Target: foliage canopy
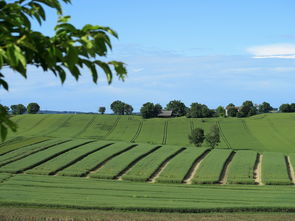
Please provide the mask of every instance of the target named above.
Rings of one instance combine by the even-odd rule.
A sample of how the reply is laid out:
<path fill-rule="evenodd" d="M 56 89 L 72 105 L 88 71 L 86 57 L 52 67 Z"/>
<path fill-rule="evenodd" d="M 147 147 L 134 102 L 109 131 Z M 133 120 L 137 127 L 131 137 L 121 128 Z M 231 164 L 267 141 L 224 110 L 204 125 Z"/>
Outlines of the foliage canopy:
<path fill-rule="evenodd" d="M 72 0 L 24 0 L 12 1 L 0 0 L 0 86 L 7 90 L 9 89 L 9 85 L 4 79 L 3 67 L 7 67 L 17 72 L 26 78 L 28 65 L 39 67 L 44 71 L 51 71 L 55 76 L 59 77 L 62 83 L 66 80 L 66 73 L 68 72 L 78 80 L 81 73 L 81 69 L 85 67 L 89 69 L 92 75 L 92 79 L 96 83 L 98 79 L 98 69 L 105 73 L 108 83 L 112 82 L 113 75 L 115 74 L 123 81 L 127 73 L 126 69 L 123 63 L 118 61 L 103 61 L 96 58 L 107 56 L 108 49 L 112 48 L 110 36 L 118 38 L 117 32 L 108 27 L 87 24 L 80 29 L 69 23 L 70 16 L 63 16 L 61 2 L 68 4 Z M 46 14 L 44 6 L 50 7 L 56 11 L 59 16 L 57 24 L 54 28 L 55 32 L 53 36 L 47 36 L 37 31 L 32 29 L 31 21 L 35 20 L 41 25 L 46 19 Z M 1 107 L 0 117 L 1 139 L 5 139 L 8 127 L 13 130 L 16 126 L 8 117 Z"/>

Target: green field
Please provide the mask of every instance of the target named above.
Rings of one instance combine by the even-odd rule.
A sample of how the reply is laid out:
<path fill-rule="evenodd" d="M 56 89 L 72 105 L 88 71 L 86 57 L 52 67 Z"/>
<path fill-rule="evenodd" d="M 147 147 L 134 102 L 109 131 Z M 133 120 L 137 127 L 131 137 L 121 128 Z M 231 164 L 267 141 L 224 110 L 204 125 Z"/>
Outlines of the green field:
<path fill-rule="evenodd" d="M 295 143 L 294 132 L 295 114 L 265 114 L 243 119 L 233 118 L 191 119 L 187 118 L 153 119 L 144 120 L 137 116 L 124 116 L 88 114 L 56 115 L 39 114 L 18 116 L 11 118 L 20 125 L 17 133 L 9 133 L 9 139 L 0 145 L 0 205 L 19 205 L 76 208 L 116 209 L 151 211 L 173 211 L 177 212 L 218 211 L 295 211 L 295 198 L 292 194 L 294 181 L 295 149 L 292 144 Z M 188 135 L 193 128 L 200 127 L 208 131 L 212 125 L 218 125 L 221 133 L 221 142 L 218 148 L 211 149 L 205 144 L 200 149 L 188 143 Z"/>

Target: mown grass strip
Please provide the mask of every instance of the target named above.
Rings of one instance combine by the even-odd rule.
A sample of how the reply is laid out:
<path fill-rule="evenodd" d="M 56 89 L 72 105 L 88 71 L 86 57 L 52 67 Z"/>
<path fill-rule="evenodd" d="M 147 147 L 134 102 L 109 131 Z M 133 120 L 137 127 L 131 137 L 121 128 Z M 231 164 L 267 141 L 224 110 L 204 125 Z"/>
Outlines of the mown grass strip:
<path fill-rule="evenodd" d="M 187 172 L 182 181 L 182 183 L 190 184 L 192 183 L 192 179 L 193 179 L 201 163 L 210 152 L 212 150 L 208 149 L 206 150 L 200 155 L 196 158 L 192 165 Z"/>
<path fill-rule="evenodd" d="M 89 209 L 127 210 L 169 212 L 248 212 L 266 211 L 295 212 L 295 199 L 293 186 L 280 186 L 280 188 L 272 186 L 234 185 L 198 185 L 190 186 L 179 184 L 170 185 L 157 183 L 153 184 L 133 182 L 116 182 L 108 180 L 85 179 L 70 177 L 26 175 L 18 174 L 1 184 L 0 193 L 0 205 L 21 206 L 51 207 Z"/>
<path fill-rule="evenodd" d="M 3 166 L 8 164 L 14 161 L 20 160 L 21 159 L 38 152 L 48 149 L 48 148 L 68 142 L 70 140 L 51 139 L 53 140 L 48 140 L 41 143 L 39 143 L 27 146 L 8 153 L 0 157 L 0 166 Z"/>
<path fill-rule="evenodd" d="M 221 175 L 225 164 L 232 151 L 228 150 L 217 149 L 213 149 L 201 163 L 197 171 L 196 172 L 195 176 L 192 180 L 192 183 L 197 184 L 208 184 L 219 183 L 220 179 L 220 175 Z"/>
<path fill-rule="evenodd" d="M 92 142 L 94 141 L 76 140 L 74 141 L 70 141 L 60 145 L 54 146 L 45 150 L 32 154 L 26 157 L 1 167 L 0 170 L 2 172 L 20 173 L 33 168 L 40 165 L 41 164 L 56 157 L 61 154 L 79 147 L 88 143 Z"/>
<path fill-rule="evenodd" d="M 225 162 L 225 163 L 223 167 L 222 171 L 220 175 L 219 182 L 221 184 L 226 184 L 227 182 L 228 171 L 230 164 L 236 153 L 237 152 L 232 151 Z"/>
<path fill-rule="evenodd" d="M 180 149 L 179 147 L 175 146 L 168 146 L 168 145 L 160 148 L 156 151 L 151 154 L 150 154 L 138 162 L 124 175 L 122 177 L 123 180 L 138 181 L 147 181 L 154 171 L 156 171 L 162 163 L 169 155 L 173 154 Z"/>
<path fill-rule="evenodd" d="M 257 154 L 255 151 L 239 150 L 241 151 L 237 151 L 235 156 L 233 159 L 228 172 L 227 183 L 230 184 L 255 184 L 254 175 L 255 163 L 257 159 Z"/>
<path fill-rule="evenodd" d="M 99 170 L 94 173 L 90 173 L 90 177 L 108 179 L 118 179 L 129 170 L 134 165 L 139 161 L 148 155 L 157 150 L 160 146 L 156 147 L 151 145 L 145 144 L 141 144 L 129 151 L 124 153 L 117 157 L 111 160 L 107 163 Z"/>
<path fill-rule="evenodd" d="M 123 153 L 134 147 L 136 147 L 136 145 L 131 145 L 127 143 L 126 143 L 119 142 L 112 145 L 97 152 L 95 152 L 91 154 L 79 161 L 72 165 L 57 173 L 57 175 L 66 176 L 77 176 L 79 177 L 86 176 L 91 172 L 95 170 L 101 166 L 107 161 L 122 153 Z"/>
<path fill-rule="evenodd" d="M 0 147 L 0 157 L 6 154 L 16 150 L 27 146 L 36 144 L 44 142 L 48 140 L 49 140 L 49 138 L 41 137 L 34 137 L 32 138 L 23 138 L 19 140 L 10 143 L 4 144 L 4 145 Z"/>
<path fill-rule="evenodd" d="M 58 172 L 76 163 L 89 155 L 106 147 L 113 144 L 105 141 L 101 141 L 99 142 L 91 142 L 73 150 L 60 155 L 55 158 L 44 163 L 30 170 L 26 171 L 26 173 L 31 174 L 50 175 L 54 175 Z"/>
<path fill-rule="evenodd" d="M 159 166 L 151 175 L 147 180 L 149 182 L 155 182 L 155 181 L 159 175 L 160 175 L 162 171 L 164 171 L 166 167 L 171 160 L 182 152 L 187 148 L 183 147 L 181 148 L 174 153 L 167 157 Z"/>
<path fill-rule="evenodd" d="M 104 160 L 96 166 L 90 170 L 83 174 L 83 176 L 87 176 L 91 173 L 95 173 L 109 161 L 118 156 L 132 149 L 138 145 L 136 144 L 134 145 L 132 145 L 120 151 L 115 153 Z"/>
<path fill-rule="evenodd" d="M 156 180 L 156 182 L 167 183 L 182 183 L 187 173 L 193 165 L 196 160 L 197 159 L 207 150 L 203 148 L 188 148 L 171 160 L 164 170 L 163 171 Z"/>
<path fill-rule="evenodd" d="M 289 179 L 288 171 L 285 159 L 285 157 L 282 153 L 266 152 L 263 154 L 262 171 L 262 181 L 264 184 L 275 185 L 286 185 L 291 184 L 290 177 Z"/>

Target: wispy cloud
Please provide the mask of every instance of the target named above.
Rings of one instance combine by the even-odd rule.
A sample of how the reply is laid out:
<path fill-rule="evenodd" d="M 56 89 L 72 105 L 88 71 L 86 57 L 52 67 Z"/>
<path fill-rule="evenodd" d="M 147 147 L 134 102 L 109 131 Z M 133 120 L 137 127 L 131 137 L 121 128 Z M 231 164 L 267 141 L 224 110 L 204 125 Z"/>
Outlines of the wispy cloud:
<path fill-rule="evenodd" d="M 276 58 L 291 59 L 295 59 L 295 44 L 272 44 L 268 45 L 254 46 L 247 49 L 247 53 L 248 52 L 254 56 L 254 58 Z"/>

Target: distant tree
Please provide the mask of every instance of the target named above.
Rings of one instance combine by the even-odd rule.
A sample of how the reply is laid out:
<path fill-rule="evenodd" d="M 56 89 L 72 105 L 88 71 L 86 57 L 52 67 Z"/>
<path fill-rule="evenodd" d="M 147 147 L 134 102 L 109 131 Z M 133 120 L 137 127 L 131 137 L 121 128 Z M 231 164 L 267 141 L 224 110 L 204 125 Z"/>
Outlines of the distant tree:
<path fill-rule="evenodd" d="M 124 115 L 124 111 L 125 103 L 124 103 L 121 101 L 117 100 L 115 101 L 111 104 L 110 108 L 113 110 L 114 114 L 119 115 Z"/>
<path fill-rule="evenodd" d="M 19 105 L 11 105 L 11 108 L 10 106 L 12 113 L 12 114 L 17 115 L 25 113 L 27 111 L 26 107 L 22 104 L 17 104 Z"/>
<path fill-rule="evenodd" d="M 155 104 L 154 107 L 154 117 L 155 117 L 159 116 L 157 115 L 160 114 L 163 108 L 162 107 L 160 104 Z"/>
<path fill-rule="evenodd" d="M 263 103 L 259 105 L 258 111 L 261 113 L 267 113 L 271 111 L 272 110 L 273 110 L 272 106 L 267 102 L 263 102 Z"/>
<path fill-rule="evenodd" d="M 282 104 L 279 108 L 280 112 L 291 112 L 291 106 L 288 104 Z"/>
<path fill-rule="evenodd" d="M 98 112 L 102 114 L 103 115 L 105 113 L 106 109 L 104 106 L 100 106 L 102 107 L 99 107 Z"/>
<path fill-rule="evenodd" d="M 219 117 L 224 117 L 225 115 L 225 111 L 224 107 L 220 106 L 219 105 L 216 109 L 216 112 Z"/>
<path fill-rule="evenodd" d="M 233 107 L 234 107 L 236 106 L 232 103 L 231 103 L 227 105 L 226 108 L 227 109 Z"/>
<path fill-rule="evenodd" d="M 295 103 L 291 103 L 290 106 L 290 112 L 295 112 Z"/>
<path fill-rule="evenodd" d="M 141 114 L 143 118 L 150 118 L 154 117 L 155 105 L 153 103 L 149 102 L 148 102 L 144 104 L 143 105 L 140 110 Z"/>
<path fill-rule="evenodd" d="M 10 110 L 11 109 L 7 106 L 3 106 L 6 110 L 7 114 Z"/>
<path fill-rule="evenodd" d="M 186 114 L 186 107 L 184 103 L 178 100 L 174 100 L 170 101 L 166 106 L 166 109 L 172 111 L 172 115 L 175 116 L 179 117 L 181 116 L 185 116 Z"/>
<path fill-rule="evenodd" d="M 35 114 L 39 112 L 40 108 L 40 106 L 36 103 L 29 103 L 27 106 L 27 112 L 30 114 Z"/>
<path fill-rule="evenodd" d="M 202 128 L 196 128 L 191 131 L 191 135 L 188 136 L 190 143 L 194 144 L 196 147 L 200 147 L 204 141 L 205 138 L 204 131 Z"/>
<path fill-rule="evenodd" d="M 214 125 L 206 135 L 205 137 L 206 141 L 211 148 L 217 147 L 220 142 L 220 133 L 219 129 L 217 125 Z"/>
<path fill-rule="evenodd" d="M 236 108 L 235 106 L 233 107 L 231 106 L 227 108 L 227 115 L 230 117 L 236 117 L 238 112 L 237 106 Z"/>
<path fill-rule="evenodd" d="M 247 117 L 252 116 L 256 114 L 257 114 L 257 110 L 255 106 L 254 106 L 252 101 L 244 101 L 242 105 L 239 112 L 240 113 L 239 116 L 242 117 Z"/>
<path fill-rule="evenodd" d="M 131 115 L 133 111 L 133 107 L 132 106 L 128 104 L 124 104 L 124 113 L 127 115 Z"/>
<path fill-rule="evenodd" d="M 215 115 L 215 111 L 208 108 L 205 104 L 193 103 L 192 103 L 190 108 L 190 112 L 188 116 L 187 114 L 188 117 L 197 118 L 202 118 L 213 117 Z"/>
<path fill-rule="evenodd" d="M 143 105 L 140 110 L 141 114 L 143 118 L 148 118 L 157 117 L 160 112 L 161 114 L 162 106 L 159 104 L 154 104 L 150 102 L 148 102 L 144 104 Z"/>

